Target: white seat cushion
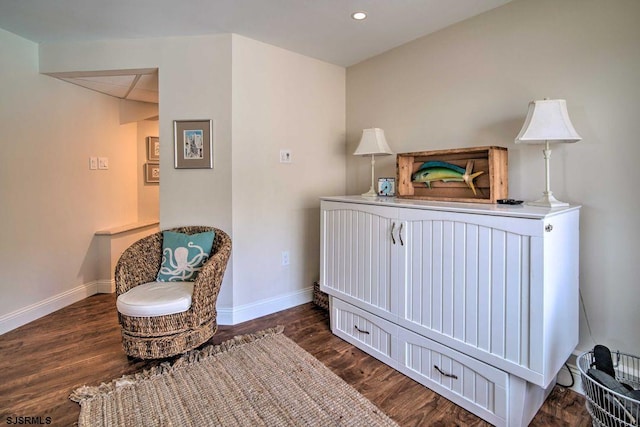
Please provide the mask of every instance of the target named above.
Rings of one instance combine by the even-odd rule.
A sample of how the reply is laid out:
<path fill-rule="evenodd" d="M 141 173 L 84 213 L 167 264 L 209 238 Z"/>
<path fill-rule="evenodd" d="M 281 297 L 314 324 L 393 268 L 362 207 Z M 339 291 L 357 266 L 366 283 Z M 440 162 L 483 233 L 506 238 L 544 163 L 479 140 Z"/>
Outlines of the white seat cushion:
<path fill-rule="evenodd" d="M 117 298 L 117 310 L 123 315 L 139 317 L 152 317 L 179 313 L 187 311 L 191 307 L 193 288 L 194 282 L 150 282 L 135 287 L 131 289 Z"/>

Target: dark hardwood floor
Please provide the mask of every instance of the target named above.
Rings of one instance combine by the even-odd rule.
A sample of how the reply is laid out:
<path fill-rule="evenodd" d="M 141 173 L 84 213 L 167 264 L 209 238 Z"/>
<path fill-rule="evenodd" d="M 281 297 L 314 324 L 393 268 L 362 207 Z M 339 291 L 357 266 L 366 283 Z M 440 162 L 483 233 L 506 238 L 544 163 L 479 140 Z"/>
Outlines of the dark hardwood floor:
<path fill-rule="evenodd" d="M 93 385 L 144 369 L 159 361 L 145 362 L 127 359 L 122 350 L 113 294 L 100 294 L 88 298 L 0 336 L 0 425 L 5 425 L 19 417 L 39 417 L 43 424 L 49 419 L 53 426 L 70 426 L 77 422 L 79 406 L 67 397 L 74 388 L 84 385 Z M 488 426 L 480 419 L 331 334 L 327 313 L 310 303 L 234 326 L 222 326 L 210 343 L 219 343 L 236 335 L 248 333 L 278 325 L 285 325 L 285 334 L 318 359 L 374 403 L 402 426 Z M 590 426 L 590 419 L 584 405 L 584 398 L 575 392 L 557 386 L 532 422 L 531 426 Z"/>

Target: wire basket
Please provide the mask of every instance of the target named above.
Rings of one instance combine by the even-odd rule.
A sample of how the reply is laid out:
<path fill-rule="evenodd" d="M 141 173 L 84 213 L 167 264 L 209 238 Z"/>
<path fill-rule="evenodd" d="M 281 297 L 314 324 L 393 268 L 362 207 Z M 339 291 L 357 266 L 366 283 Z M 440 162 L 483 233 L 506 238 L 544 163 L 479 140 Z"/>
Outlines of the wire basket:
<path fill-rule="evenodd" d="M 605 387 L 590 377 L 587 373 L 594 363 L 595 359 L 593 351 L 589 351 L 579 356 L 577 362 L 586 399 L 586 407 L 592 418 L 592 425 L 598 427 L 628 427 L 640 426 L 640 401 L 623 395 Z M 629 385 L 635 389 L 640 388 L 640 357 L 615 351 L 612 356 L 616 373 L 616 380 Z"/>

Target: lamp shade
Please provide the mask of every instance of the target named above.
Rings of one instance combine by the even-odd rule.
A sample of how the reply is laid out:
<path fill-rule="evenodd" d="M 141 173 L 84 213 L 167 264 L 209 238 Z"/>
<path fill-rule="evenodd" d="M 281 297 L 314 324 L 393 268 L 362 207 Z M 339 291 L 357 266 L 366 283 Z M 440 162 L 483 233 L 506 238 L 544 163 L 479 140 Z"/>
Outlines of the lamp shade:
<path fill-rule="evenodd" d="M 565 100 L 561 99 L 532 100 L 529 104 L 528 112 L 523 126 L 520 132 L 516 138 L 514 143 L 538 143 L 546 141 L 576 142 L 582 139 L 577 133 L 570 121 Z"/>
<path fill-rule="evenodd" d="M 378 128 L 372 128 L 368 129 L 363 129 L 362 136 L 359 144 L 353 155 L 388 155 L 393 154 L 386 140 L 385 135 L 383 130 Z"/>

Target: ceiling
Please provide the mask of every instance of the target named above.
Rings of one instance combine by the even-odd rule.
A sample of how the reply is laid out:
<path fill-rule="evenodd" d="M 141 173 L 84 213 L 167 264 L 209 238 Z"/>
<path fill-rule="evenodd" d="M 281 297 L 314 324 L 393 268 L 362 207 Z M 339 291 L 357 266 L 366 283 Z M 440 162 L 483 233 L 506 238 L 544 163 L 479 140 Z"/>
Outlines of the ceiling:
<path fill-rule="evenodd" d="M 347 67 L 420 37 L 507 3 L 512 0 L 179 0 L 0 0 L 0 28 L 37 43 L 185 36 L 226 33 L 234 33 L 341 66 Z M 66 76 L 67 81 L 118 96 L 128 92 L 126 99 L 148 100 L 155 79 L 157 98 L 157 74 L 144 73 Z M 354 11 L 366 11 L 369 17 L 361 22 L 350 18 Z"/>
<path fill-rule="evenodd" d="M 93 72 L 74 72 L 46 73 L 49 75 L 74 84 L 118 98 L 150 103 L 158 103 L 159 98 L 158 85 L 158 69 L 134 69 L 132 70 L 112 70 Z"/>

